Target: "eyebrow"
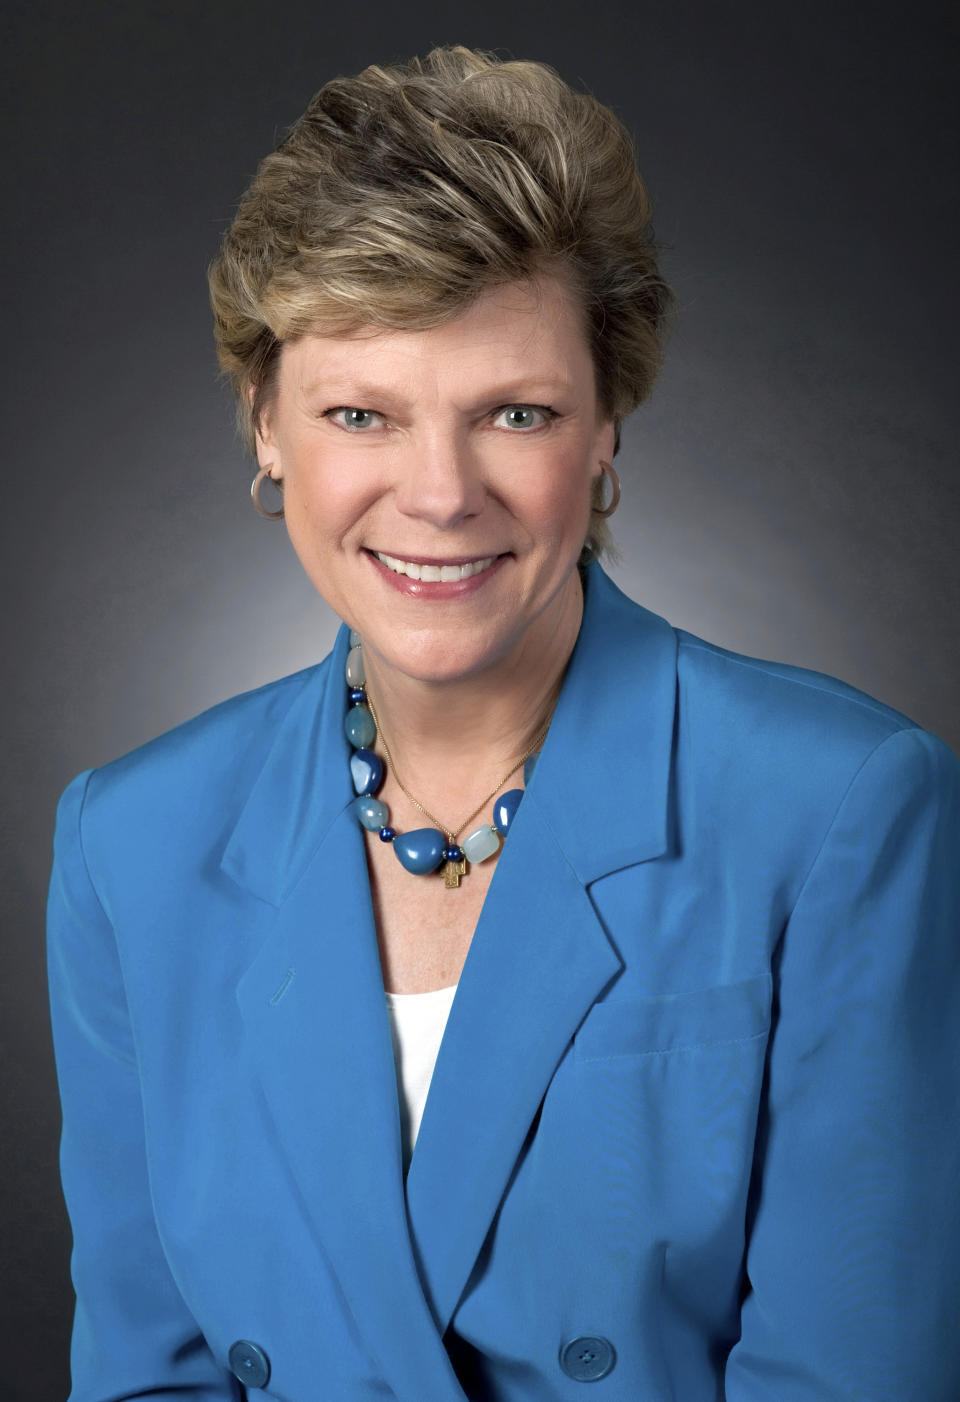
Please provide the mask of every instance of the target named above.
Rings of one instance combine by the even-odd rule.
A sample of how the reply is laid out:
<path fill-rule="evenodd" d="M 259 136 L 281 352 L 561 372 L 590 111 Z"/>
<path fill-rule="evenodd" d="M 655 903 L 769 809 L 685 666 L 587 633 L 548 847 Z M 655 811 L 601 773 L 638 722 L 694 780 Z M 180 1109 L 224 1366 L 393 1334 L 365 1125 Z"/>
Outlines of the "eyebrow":
<path fill-rule="evenodd" d="M 379 400 L 404 401 L 403 391 L 390 387 L 353 379 L 348 371 L 340 375 L 334 373 L 327 377 L 319 377 L 300 386 L 306 394 L 345 395 L 356 396 L 356 403 Z M 524 403 L 541 396 L 551 397 L 567 393 L 573 388 L 566 377 L 555 377 L 518 379 L 492 389 L 476 397 L 477 402 Z"/>

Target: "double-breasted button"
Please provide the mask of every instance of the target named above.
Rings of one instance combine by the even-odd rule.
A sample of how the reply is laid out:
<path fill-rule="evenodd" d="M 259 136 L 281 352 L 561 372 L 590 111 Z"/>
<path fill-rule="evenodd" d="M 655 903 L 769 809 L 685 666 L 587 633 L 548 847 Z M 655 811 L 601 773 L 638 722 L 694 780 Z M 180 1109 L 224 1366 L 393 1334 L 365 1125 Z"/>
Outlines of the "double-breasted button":
<path fill-rule="evenodd" d="M 607 1375 L 614 1367 L 616 1360 L 616 1354 L 611 1342 L 600 1336 L 580 1336 L 563 1346 L 560 1353 L 560 1364 L 565 1373 L 575 1380 L 584 1381 L 597 1380 Z"/>
<path fill-rule="evenodd" d="M 270 1366 L 267 1354 L 257 1343 L 246 1340 L 238 1340 L 230 1346 L 228 1358 L 229 1366 L 237 1378 L 248 1387 L 260 1388 L 265 1386 L 270 1377 Z"/>

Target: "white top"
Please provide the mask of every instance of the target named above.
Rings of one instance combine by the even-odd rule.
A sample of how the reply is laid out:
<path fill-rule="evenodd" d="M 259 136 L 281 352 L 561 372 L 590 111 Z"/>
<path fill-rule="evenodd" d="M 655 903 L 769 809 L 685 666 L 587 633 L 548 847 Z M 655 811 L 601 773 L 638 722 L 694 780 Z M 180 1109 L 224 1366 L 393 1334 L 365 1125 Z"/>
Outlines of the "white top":
<path fill-rule="evenodd" d="M 414 994 L 386 993 L 400 1101 L 400 1113 L 403 1159 L 403 1172 L 406 1176 L 415 1146 L 436 1061 L 446 1024 L 458 985 L 447 988 Z"/>

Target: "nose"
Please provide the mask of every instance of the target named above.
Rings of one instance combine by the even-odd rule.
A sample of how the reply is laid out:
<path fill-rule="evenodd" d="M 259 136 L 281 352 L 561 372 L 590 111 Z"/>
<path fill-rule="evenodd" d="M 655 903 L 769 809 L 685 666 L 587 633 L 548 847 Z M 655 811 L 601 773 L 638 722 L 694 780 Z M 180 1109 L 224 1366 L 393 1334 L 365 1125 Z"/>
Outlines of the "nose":
<path fill-rule="evenodd" d="M 439 529 L 448 530 L 482 511 L 486 495 L 486 488 L 480 464 L 465 445 L 446 438 L 442 441 L 411 446 L 409 457 L 403 466 L 395 494 L 397 508 L 402 514 L 422 521 Z"/>

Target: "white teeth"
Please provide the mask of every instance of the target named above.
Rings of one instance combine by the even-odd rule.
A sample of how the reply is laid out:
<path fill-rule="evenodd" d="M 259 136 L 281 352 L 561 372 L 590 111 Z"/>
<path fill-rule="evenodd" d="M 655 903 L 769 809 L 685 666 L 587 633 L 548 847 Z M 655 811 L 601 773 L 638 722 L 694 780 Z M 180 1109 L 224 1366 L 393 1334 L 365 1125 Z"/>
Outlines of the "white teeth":
<path fill-rule="evenodd" d="M 462 565 L 422 565 L 412 562 L 407 562 L 380 552 L 376 552 L 378 559 L 394 572 L 425 582 L 452 582 L 468 578 L 485 570 L 496 560 L 495 556 Z"/>

